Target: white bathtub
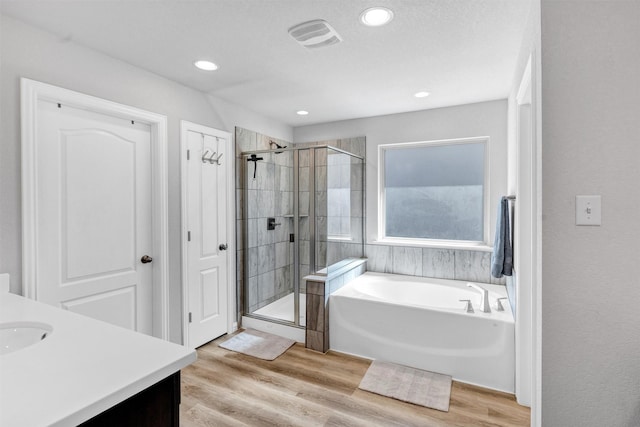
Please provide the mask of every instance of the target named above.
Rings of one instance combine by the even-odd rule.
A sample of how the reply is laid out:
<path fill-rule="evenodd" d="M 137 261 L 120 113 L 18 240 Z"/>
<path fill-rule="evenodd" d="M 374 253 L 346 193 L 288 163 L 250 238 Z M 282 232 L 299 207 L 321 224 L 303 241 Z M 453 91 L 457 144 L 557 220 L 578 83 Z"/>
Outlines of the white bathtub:
<path fill-rule="evenodd" d="M 450 375 L 456 380 L 510 393 L 514 393 L 514 322 L 508 302 L 502 299 L 506 311 L 495 311 L 496 299 L 507 296 L 505 286 L 485 284 L 478 284 L 488 290 L 492 313 L 479 312 L 480 293 L 466 286 L 468 282 L 367 272 L 330 295 L 330 348 L 334 350 L 373 359 L 379 359 L 421 369 Z M 476 313 L 466 313 L 461 299 L 471 299 Z"/>

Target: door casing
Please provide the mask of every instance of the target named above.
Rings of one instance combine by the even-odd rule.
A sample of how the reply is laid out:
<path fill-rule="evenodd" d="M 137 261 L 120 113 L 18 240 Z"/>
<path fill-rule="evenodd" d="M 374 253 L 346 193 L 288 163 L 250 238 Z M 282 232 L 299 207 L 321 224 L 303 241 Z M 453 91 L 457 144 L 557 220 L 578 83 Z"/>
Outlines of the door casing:
<path fill-rule="evenodd" d="M 37 146 L 38 100 L 55 102 L 81 109 L 147 124 L 151 129 L 152 218 L 153 248 L 153 336 L 169 341 L 168 237 L 167 126 L 166 116 L 33 80 L 21 77 L 21 130 L 22 142 L 21 147 L 22 165 L 22 256 L 23 296 L 32 299 L 37 299 L 37 272 L 38 262 L 36 249 L 38 233 L 37 222 L 38 209 L 37 202 Z"/>

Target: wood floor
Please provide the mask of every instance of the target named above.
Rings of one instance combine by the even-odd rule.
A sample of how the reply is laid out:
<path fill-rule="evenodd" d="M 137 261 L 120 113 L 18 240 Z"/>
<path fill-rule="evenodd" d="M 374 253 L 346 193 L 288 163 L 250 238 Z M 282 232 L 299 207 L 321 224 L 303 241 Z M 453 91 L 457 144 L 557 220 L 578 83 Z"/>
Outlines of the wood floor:
<path fill-rule="evenodd" d="M 198 361 L 182 371 L 181 425 L 185 427 L 206 426 L 437 426 L 529 426 L 530 409 L 517 405 L 514 396 L 456 382 L 453 383 L 449 413 L 422 407 L 359 390 L 358 386 L 371 361 L 334 352 L 323 354 L 308 350 L 301 344 L 295 345 L 274 361 L 264 361 L 220 348 L 217 345 L 230 337 L 225 336 L 198 349 Z"/>

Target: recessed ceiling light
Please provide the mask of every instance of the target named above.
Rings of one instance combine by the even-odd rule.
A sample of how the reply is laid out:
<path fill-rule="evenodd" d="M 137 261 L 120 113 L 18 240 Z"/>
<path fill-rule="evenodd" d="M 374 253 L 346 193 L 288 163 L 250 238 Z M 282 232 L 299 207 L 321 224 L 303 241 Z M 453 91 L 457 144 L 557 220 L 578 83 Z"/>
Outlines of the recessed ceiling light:
<path fill-rule="evenodd" d="M 368 26 L 381 26 L 386 24 L 392 20 L 394 15 L 391 10 L 383 7 L 374 7 L 365 10 L 360 14 L 360 19 L 362 23 Z"/>
<path fill-rule="evenodd" d="M 218 66 L 214 63 L 209 61 L 203 60 L 199 60 L 194 62 L 194 65 L 198 68 L 202 70 L 209 71 L 213 71 L 218 69 Z"/>
<path fill-rule="evenodd" d="M 304 116 L 309 114 L 309 112 L 304 110 L 300 110 L 295 113 L 302 116 Z"/>
<path fill-rule="evenodd" d="M 430 93 L 425 91 L 421 91 L 414 94 L 414 97 L 418 98 L 422 98 L 427 97 L 431 94 Z"/>

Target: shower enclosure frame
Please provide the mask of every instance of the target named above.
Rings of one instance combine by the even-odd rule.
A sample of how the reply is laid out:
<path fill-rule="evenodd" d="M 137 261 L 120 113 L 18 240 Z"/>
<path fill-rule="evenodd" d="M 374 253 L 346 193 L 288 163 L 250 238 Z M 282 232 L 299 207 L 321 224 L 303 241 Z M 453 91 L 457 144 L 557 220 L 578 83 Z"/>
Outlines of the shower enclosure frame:
<path fill-rule="evenodd" d="M 300 272 L 300 237 L 299 172 L 300 162 L 299 155 L 302 150 L 309 151 L 309 210 L 308 214 L 309 222 L 309 262 L 310 274 L 319 275 L 327 275 L 316 270 L 316 214 L 315 197 L 316 191 L 315 156 L 316 150 L 322 149 L 331 150 L 359 159 L 362 163 L 362 187 L 364 191 L 365 175 L 365 161 L 364 157 L 330 145 L 313 145 L 315 146 L 296 147 L 245 151 L 241 153 L 242 184 L 244 221 L 242 237 L 245 253 L 242 271 L 243 275 L 242 285 L 238 290 L 238 325 L 241 326 L 243 316 L 305 330 L 305 325 L 300 325 L 300 285 L 301 281 Z M 247 307 L 247 295 L 244 291 L 248 285 L 249 275 L 248 249 L 249 245 L 249 221 L 247 217 L 249 210 L 249 165 L 245 158 L 252 155 L 270 154 L 277 155 L 286 152 L 292 152 L 293 184 L 293 258 L 294 318 L 293 322 L 276 318 L 248 312 Z M 363 218 L 362 225 L 362 245 L 364 245 L 364 234 L 365 226 L 364 219 L 365 199 L 363 190 L 362 205 Z M 254 161 L 253 168 L 257 167 Z"/>

